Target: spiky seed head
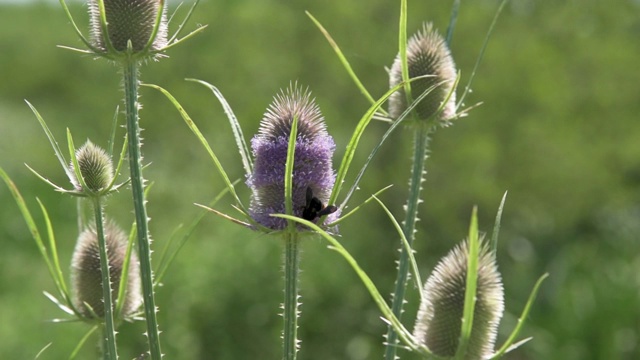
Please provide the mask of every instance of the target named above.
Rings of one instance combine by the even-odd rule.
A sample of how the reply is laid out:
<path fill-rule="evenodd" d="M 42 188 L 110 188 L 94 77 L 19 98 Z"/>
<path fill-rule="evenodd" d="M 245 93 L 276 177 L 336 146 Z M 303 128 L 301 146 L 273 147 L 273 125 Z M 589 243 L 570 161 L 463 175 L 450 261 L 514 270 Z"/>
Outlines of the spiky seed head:
<path fill-rule="evenodd" d="M 105 35 L 101 26 L 99 0 L 89 0 L 89 10 L 94 46 L 104 52 L 109 52 L 106 42 L 107 36 L 117 52 L 127 52 L 128 42 L 131 41 L 133 53 L 140 53 L 148 43 L 152 35 L 159 12 L 162 12 L 157 33 L 149 50 L 153 51 L 163 49 L 167 44 L 167 38 L 168 28 L 166 14 L 166 3 L 162 9 L 160 0 L 104 0 L 104 8 L 107 25 Z"/>
<path fill-rule="evenodd" d="M 71 273 L 73 301 L 74 305 L 83 317 L 89 319 L 94 318 L 94 314 L 100 318 L 104 318 L 104 306 L 103 299 L 99 243 L 95 227 L 91 227 L 84 230 L 79 237 L 72 258 Z M 109 264 L 113 304 L 115 305 L 119 287 L 121 281 L 127 246 L 127 236 L 114 222 L 107 222 L 104 230 Z M 124 302 L 121 315 L 126 318 L 135 313 L 142 303 L 142 298 L 137 254 L 132 250 L 128 271 L 127 284 L 124 296 Z"/>
<path fill-rule="evenodd" d="M 252 190 L 250 214 L 256 222 L 268 228 L 276 230 L 283 229 L 287 224 L 286 220 L 270 216 L 270 214 L 285 213 L 284 192 L 284 178 L 289 138 L 294 117 L 298 119 L 298 130 L 296 138 L 292 185 L 292 202 L 294 215 L 301 217 L 307 203 L 307 188 L 311 188 L 312 194 L 326 206 L 335 180 L 335 174 L 332 167 L 332 158 L 335 147 L 334 139 L 327 133 L 324 119 L 309 90 L 303 90 L 296 84 L 291 84 L 289 88 L 276 96 L 264 115 L 257 135 L 250 141 L 255 159 L 253 173 L 248 177 L 247 184 Z M 327 220 L 332 221 L 338 217 L 337 212 L 328 216 Z"/>
<path fill-rule="evenodd" d="M 448 253 L 437 265 L 428 279 L 423 289 L 423 301 L 420 306 L 414 330 L 414 338 L 435 354 L 442 357 L 454 357 L 458 345 L 461 329 L 463 315 L 469 252 L 468 241 L 464 241 Z M 504 292 L 500 273 L 498 272 L 494 254 L 485 244 L 481 244 L 479 256 L 476 301 L 471 335 L 465 359 L 472 360 L 479 360 L 485 358 L 493 353 L 497 333 L 497 329 L 504 310 Z"/>
<path fill-rule="evenodd" d="M 407 45 L 407 60 L 409 79 L 413 78 L 428 75 L 429 77 L 411 81 L 411 95 L 414 100 L 426 91 L 435 86 L 433 90 L 416 106 L 414 110 L 420 120 L 426 120 L 433 116 L 444 102 L 446 101 L 442 111 L 435 120 L 445 123 L 455 116 L 455 93 L 453 89 L 457 76 L 454 62 L 449 49 L 443 37 L 433 28 L 431 22 L 423 25 L 423 29 L 411 37 Z M 408 107 L 404 87 L 392 94 L 389 100 L 389 115 L 396 120 Z M 402 82 L 401 58 L 398 54 L 390 70 L 390 87 L 394 87 Z M 449 93 L 453 93 L 448 99 Z"/>
<path fill-rule="evenodd" d="M 114 179 L 112 158 L 100 147 L 88 140 L 85 144 L 76 151 L 76 156 L 81 174 L 87 187 L 89 192 L 96 193 L 106 189 Z M 72 182 L 77 191 L 83 191 L 81 184 L 75 176 L 74 163 L 70 163 L 70 170 L 73 175 Z"/>

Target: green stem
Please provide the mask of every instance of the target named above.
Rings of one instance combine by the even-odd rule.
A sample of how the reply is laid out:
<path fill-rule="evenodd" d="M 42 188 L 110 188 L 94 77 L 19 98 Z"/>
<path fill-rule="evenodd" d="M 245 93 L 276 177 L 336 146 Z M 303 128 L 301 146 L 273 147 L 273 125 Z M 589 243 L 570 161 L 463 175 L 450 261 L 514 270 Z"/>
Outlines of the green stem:
<path fill-rule="evenodd" d="M 423 177 L 425 170 L 425 161 L 427 156 L 430 128 L 428 124 L 420 124 L 418 129 L 415 132 L 413 161 L 410 181 L 409 186 L 409 193 L 406 211 L 405 219 L 403 223 L 403 232 L 411 248 L 412 248 L 415 235 L 415 228 L 420 200 L 421 185 L 423 181 Z M 401 246 L 398 270 L 393 296 L 392 309 L 393 314 L 400 320 L 404 301 L 406 286 L 410 264 L 408 253 L 405 246 Z M 385 360 L 392 360 L 396 359 L 397 346 L 398 342 L 398 335 L 392 326 L 389 326 L 387 334 L 387 345 L 385 355 Z"/>
<path fill-rule="evenodd" d="M 141 170 L 141 147 L 138 111 L 138 73 L 136 60 L 129 58 L 123 62 L 125 98 L 125 109 L 127 125 L 129 165 L 132 191 L 135 214 L 141 279 L 143 292 L 145 316 L 147 325 L 147 334 L 149 343 L 151 360 L 161 360 L 161 353 L 153 286 L 151 262 L 150 239 L 148 229 L 148 220 L 144 196 L 144 183 Z"/>
<path fill-rule="evenodd" d="M 118 357 L 117 353 L 115 325 L 114 321 L 113 312 L 109 259 L 104 231 L 104 225 L 102 213 L 102 208 L 99 196 L 93 199 L 94 206 L 95 222 L 100 254 L 101 273 L 104 308 L 104 318 L 105 322 L 103 336 L 103 358 L 106 360 L 116 360 Z"/>
<path fill-rule="evenodd" d="M 299 314 L 298 307 L 299 303 L 298 286 L 298 280 L 300 256 L 298 233 L 294 230 L 285 232 L 285 264 L 284 268 L 285 276 L 285 293 L 283 318 L 284 318 L 283 342 L 284 354 L 283 358 L 286 360 L 295 360 L 298 348 L 297 331 L 298 326 L 297 322 Z"/>

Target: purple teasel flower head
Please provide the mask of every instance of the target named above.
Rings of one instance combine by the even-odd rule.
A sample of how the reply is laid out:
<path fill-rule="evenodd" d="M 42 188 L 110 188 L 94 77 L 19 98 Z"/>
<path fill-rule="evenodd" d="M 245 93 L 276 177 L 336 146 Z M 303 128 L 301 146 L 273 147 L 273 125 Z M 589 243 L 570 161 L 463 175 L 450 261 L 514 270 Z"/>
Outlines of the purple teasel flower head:
<path fill-rule="evenodd" d="M 336 176 L 332 166 L 332 158 L 335 147 L 334 139 L 327 133 L 324 118 L 307 88 L 303 90 L 295 84 L 291 84 L 288 89 L 279 93 L 265 113 L 260 125 L 259 132 L 251 141 L 251 145 L 255 159 L 253 173 L 248 177 L 247 184 L 252 190 L 249 214 L 259 224 L 273 230 L 283 230 L 287 225 L 287 220 L 269 215 L 285 213 L 284 178 L 289 139 L 294 118 L 298 118 L 298 123 L 292 179 L 292 205 L 293 215 L 315 222 L 323 215 L 327 215 L 325 223 L 334 222 L 340 214 L 334 206 L 326 206 L 334 184 Z"/>

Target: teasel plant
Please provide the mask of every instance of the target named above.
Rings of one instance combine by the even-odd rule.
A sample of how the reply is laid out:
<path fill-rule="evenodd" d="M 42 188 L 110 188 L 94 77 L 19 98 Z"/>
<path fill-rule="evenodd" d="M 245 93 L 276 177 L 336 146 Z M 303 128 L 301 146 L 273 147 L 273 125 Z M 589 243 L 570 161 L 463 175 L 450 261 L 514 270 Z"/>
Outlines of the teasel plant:
<path fill-rule="evenodd" d="M 318 234 L 329 241 L 331 249 L 338 251 L 351 265 L 370 292 L 387 320 L 406 348 L 428 357 L 439 357 L 405 328 L 375 287 L 372 281 L 336 239 L 336 226 L 358 210 L 362 204 L 348 212 L 344 211 L 368 166 L 388 136 L 404 121 L 410 124 L 416 120 L 414 111 L 438 86 L 432 86 L 407 104 L 377 144 L 357 174 L 353 183 L 340 203 L 336 202 L 343 188 L 345 177 L 352 164 L 353 157 L 364 131 L 373 119 L 389 115 L 381 107 L 395 93 L 404 89 L 406 84 L 433 77 L 430 73 L 400 80 L 377 100 L 370 96 L 372 104 L 356 125 L 333 182 L 333 188 L 327 201 L 322 198 L 314 199 L 314 189 L 296 182 L 295 173 L 299 140 L 299 126 L 305 129 L 311 128 L 303 118 L 309 113 L 305 111 L 290 111 L 284 122 L 281 117 L 283 109 L 301 108 L 300 104 L 289 107 L 282 104 L 303 103 L 304 96 L 289 96 L 301 91 L 290 90 L 288 95 L 283 93 L 278 96 L 264 117 L 259 134 L 252 140 L 253 154 L 249 149 L 238 120 L 228 102 L 216 87 L 202 80 L 187 79 L 205 86 L 211 90 L 221 104 L 230 124 L 252 195 L 249 206 L 245 205 L 236 192 L 235 188 L 217 155 L 186 110 L 170 92 L 157 85 L 144 84 L 164 94 L 178 111 L 185 123 L 203 145 L 223 179 L 229 192 L 234 199 L 234 207 L 239 215 L 229 215 L 209 207 L 202 206 L 215 214 L 235 223 L 257 231 L 286 237 L 288 232 L 299 234 Z M 296 250 L 285 245 L 285 292 L 283 341 L 284 359 L 295 359 L 300 344 L 296 336 L 298 311 L 296 288 L 297 280 L 290 281 L 297 272 L 297 260 L 287 261 L 288 256 L 295 257 Z M 279 170 L 270 175 L 279 181 L 269 183 L 258 180 L 268 173 L 261 174 L 259 156 L 264 155 L 270 160 L 269 167 L 275 166 Z M 419 279 L 410 241 L 394 218 L 394 222 L 403 242 L 403 251 L 407 252 L 407 263 L 413 263 L 415 278 Z M 348 70 L 352 72 L 346 60 L 326 31 L 315 18 L 309 15 L 333 45 Z M 312 203 L 316 203 L 317 209 L 323 212 L 321 217 L 307 215 Z M 458 110 L 456 105 L 456 112 L 451 117 L 441 118 L 441 124 L 463 115 L 467 110 Z M 376 197 L 386 187 L 363 202 L 378 201 L 392 219 L 392 215 Z M 448 101 L 437 104 L 435 115 L 441 114 Z M 286 159 L 283 163 L 284 139 L 288 139 Z M 513 346 L 504 346 L 496 355 L 496 359 L 502 353 Z M 322 219 L 323 215 L 335 215 L 336 219 Z M 530 304 L 537 291 L 538 283 L 531 295 Z M 513 341 L 520 327 L 518 327 L 509 341 Z M 284 219 L 287 221 L 276 221 L 267 216 Z M 451 98 L 453 90 L 448 90 L 447 99 Z M 421 282 L 417 281 L 417 287 L 422 288 Z M 279 138 L 271 143 L 268 139 Z M 406 18 L 406 5 L 403 11 Z M 469 275 L 470 283 L 474 277 Z M 400 344 L 393 344 L 394 349 Z M 458 82 L 459 74 L 454 80 Z M 294 264 L 293 268 L 286 264 Z"/>
<path fill-rule="evenodd" d="M 376 113 L 391 95 L 401 87 L 403 82 L 392 88 L 372 105 L 357 124 L 336 173 L 332 167 L 332 156 L 336 146 L 331 136 L 327 133 L 323 117 L 308 90 L 304 90 L 296 83 L 276 96 L 262 119 L 259 132 L 251 141 L 252 151 L 250 151 L 238 120 L 228 102 L 216 87 L 202 80 L 187 79 L 210 89 L 221 104 L 228 119 L 239 151 L 248 185 L 252 193 L 249 205 L 245 205 L 236 192 L 235 187 L 213 149 L 186 110 L 170 92 L 157 85 L 143 84 L 161 92 L 171 101 L 187 125 L 203 145 L 223 179 L 234 201 L 234 207 L 240 215 L 228 215 L 205 205 L 200 206 L 230 221 L 256 231 L 283 237 L 285 244 L 285 300 L 283 304 L 283 359 L 295 359 L 300 345 L 297 335 L 299 311 L 298 279 L 300 238 L 315 233 L 305 225 L 296 224 L 293 220 L 274 217 L 279 214 L 289 215 L 315 224 L 335 235 L 338 230 L 337 225 L 358 210 L 362 203 L 346 213 L 347 201 L 358 186 L 361 176 L 352 184 L 344 201 L 338 205 L 337 201 L 361 138 Z M 374 150 L 365 166 L 369 164 L 374 154 Z M 363 203 L 373 201 L 372 196 Z"/>
<path fill-rule="evenodd" d="M 391 67 L 388 71 L 390 88 L 401 82 L 405 84 L 389 98 L 389 111 L 379 110 L 375 118 L 391 124 L 387 133 L 393 131 L 400 121 L 408 117 L 404 122 L 413 133 L 414 141 L 408 199 L 405 208 L 405 217 L 403 223 L 403 232 L 409 242 L 409 247 L 401 247 L 396 280 L 392 296 L 392 310 L 399 319 L 402 315 L 407 282 L 409 278 L 409 253 L 413 249 L 419 205 L 422 201 L 420 196 L 426 172 L 426 160 L 429 154 L 429 140 L 438 128 L 450 126 L 456 120 L 468 115 L 469 111 L 481 103 L 465 108 L 464 102 L 468 94 L 492 32 L 499 16 L 508 0 L 503 0 L 497 10 L 468 81 L 460 97 L 456 98 L 456 91 L 460 78 L 460 71 L 456 69 L 450 47 L 460 5 L 460 0 L 454 0 L 448 28 L 445 36 L 440 35 L 430 23 L 423 24 L 423 29 L 407 40 L 407 0 L 400 0 L 398 37 L 399 51 Z M 360 80 L 337 44 L 326 29 L 312 15 L 308 14 L 326 38 L 351 78 L 364 96 L 371 102 L 373 98 Z M 384 360 L 392 360 L 396 358 L 398 335 L 390 325 L 385 336 L 387 346 Z M 415 82 L 416 77 L 424 77 Z"/>
<path fill-rule="evenodd" d="M 135 222 L 127 234 L 105 215 L 106 200 L 130 183 L 130 179 L 117 183 L 116 177 L 120 174 L 127 151 L 127 138 L 125 134 L 116 166 L 113 162 L 118 123 L 118 108 L 113 118 L 112 129 L 106 151 L 89 140 L 76 150 L 71 133 L 67 128 L 68 160 L 47 124 L 34 106 L 27 101 L 28 105 L 38 120 L 71 186 L 67 188 L 56 184 L 26 164 L 29 170 L 57 192 L 77 198 L 78 237 L 72 257 L 69 286 L 65 279 L 65 275 L 59 259 L 54 227 L 44 203 L 37 199 L 45 224 L 47 237 L 46 241 L 17 186 L 0 166 L 0 175 L 10 191 L 26 223 L 53 280 L 58 294 L 43 293 L 67 316 L 50 320 L 55 323 L 82 322 L 92 325 L 69 355 L 69 359 L 75 359 L 94 332 L 100 334 L 99 348 L 103 359 L 116 359 L 118 352 L 116 340 L 117 328 L 123 321 L 129 322 L 144 320 L 139 309 L 143 300 L 141 289 L 139 262 L 134 246 L 136 231 Z M 155 271 L 154 287 L 160 284 L 169 267 L 207 212 L 203 211 L 186 226 L 180 225 L 167 241 Z M 228 192 L 223 189 L 208 205 L 213 206 Z M 94 215 L 94 220 L 86 218 L 87 206 Z M 37 358 L 48 349 L 51 343 L 39 351 Z M 149 193 L 151 185 L 144 190 Z"/>
<path fill-rule="evenodd" d="M 135 253 L 132 249 L 132 238 L 128 237 L 113 223 L 105 220 L 104 209 L 106 198 L 127 184 L 129 180 L 116 184 L 116 175 L 120 171 L 126 151 L 126 143 L 123 144 L 117 164 L 113 164 L 113 131 L 107 151 L 89 141 L 76 150 L 71 132 L 67 129 L 67 142 L 70 161 L 68 161 L 44 120 L 35 108 L 27 102 L 40 123 L 71 185 L 70 190 L 55 184 L 33 169 L 27 166 L 34 174 L 58 192 L 78 198 L 78 225 L 80 234 L 74 254 L 71 275 L 71 286 L 67 285 L 59 260 L 53 227 L 44 204 L 38 199 L 47 230 L 49 240 L 47 247 L 23 198 L 15 185 L 4 171 L 0 172 L 18 205 L 54 281 L 58 292 L 57 296 L 48 293 L 44 294 L 66 313 L 78 320 L 92 324 L 92 328 L 80 342 L 70 357 L 75 356 L 90 334 L 101 328 L 100 346 L 104 359 L 117 359 L 116 328 L 118 321 L 134 319 L 141 301 L 139 272 Z M 86 202 L 90 204 L 94 217 L 93 221 L 85 220 L 83 206 Z M 56 322 L 71 321 L 68 319 L 57 319 Z"/>
<path fill-rule="evenodd" d="M 532 290 L 515 327 L 502 345 L 495 350 L 495 344 L 499 322 L 504 310 L 504 292 L 501 277 L 497 269 L 495 257 L 503 209 L 506 198 L 506 192 L 500 204 L 492 232 L 490 243 L 485 242 L 478 228 L 477 207 L 473 209 L 469 227 L 468 238 L 443 257 L 423 287 L 416 259 L 413 252 L 409 251 L 409 260 L 415 286 L 419 291 L 421 303 L 413 332 L 409 331 L 395 314 L 371 279 L 358 263 L 333 235 L 315 224 L 304 219 L 283 214 L 273 215 L 281 218 L 293 220 L 314 230 L 330 243 L 329 248 L 339 253 L 350 265 L 367 289 L 383 315 L 383 320 L 397 332 L 399 341 L 396 347 L 413 352 L 425 359 L 442 359 L 473 360 L 500 359 L 507 353 L 516 349 L 532 339 L 528 338 L 516 341 L 522 329 L 542 283 L 548 277 L 546 273 L 539 277 Z M 401 238 L 404 247 L 410 250 L 411 248 L 400 224 L 386 206 L 374 194 L 372 197 L 385 212 Z"/>
<path fill-rule="evenodd" d="M 168 32 L 169 20 L 167 16 L 167 5 L 165 0 L 89 0 L 90 37 L 85 37 L 76 24 L 64 0 L 59 1 L 75 31 L 87 49 L 79 49 L 63 46 L 61 47 L 100 58 L 105 58 L 120 68 L 123 80 L 122 84 L 124 91 L 124 110 L 126 121 L 130 178 L 135 219 L 138 249 L 140 257 L 140 270 L 143 292 L 145 320 L 147 324 L 147 334 L 151 359 L 158 360 L 162 358 L 154 294 L 154 284 L 151 260 L 151 238 L 149 234 L 145 195 L 146 184 L 142 172 L 141 128 L 139 121 L 139 70 L 142 64 L 152 60 L 156 61 L 164 57 L 167 50 L 202 31 L 206 26 L 201 26 L 182 38 L 178 38 L 198 2 L 193 5 L 173 36 L 169 37 Z"/>

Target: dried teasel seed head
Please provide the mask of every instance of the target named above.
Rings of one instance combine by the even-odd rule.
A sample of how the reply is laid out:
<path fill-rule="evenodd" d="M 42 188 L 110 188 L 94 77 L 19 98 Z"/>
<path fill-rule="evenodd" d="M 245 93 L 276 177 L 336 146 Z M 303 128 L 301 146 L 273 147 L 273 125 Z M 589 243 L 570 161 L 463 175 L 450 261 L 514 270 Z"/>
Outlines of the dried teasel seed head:
<path fill-rule="evenodd" d="M 276 230 L 283 229 L 287 223 L 285 219 L 273 217 L 269 214 L 285 213 L 284 190 L 284 177 L 289 139 L 294 118 L 298 118 L 292 185 L 293 214 L 301 218 L 309 204 L 309 200 L 313 198 L 319 212 L 326 205 L 335 181 L 335 174 L 332 167 L 332 158 L 335 147 L 334 139 L 327 133 L 323 116 L 308 90 L 304 90 L 293 84 L 286 90 L 278 94 L 267 110 L 261 122 L 258 134 L 252 139 L 251 144 L 255 159 L 254 170 L 246 182 L 252 191 L 250 214 L 256 222 L 268 228 Z M 333 211 L 327 220 L 337 219 L 338 213 Z M 306 220 L 317 221 L 315 216 Z"/>
<path fill-rule="evenodd" d="M 100 318 L 104 318 L 104 311 L 99 244 L 95 227 L 91 227 L 84 230 L 79 237 L 72 258 L 71 272 L 73 303 L 82 316 L 88 319 L 95 318 L 94 314 Z M 107 222 L 104 230 L 109 264 L 112 294 L 114 306 L 121 280 L 126 253 L 128 237 L 118 226 L 111 222 Z M 141 284 L 136 252 L 132 251 L 128 269 L 127 283 L 124 295 L 124 301 L 121 316 L 126 318 L 135 313 L 142 303 Z"/>
<path fill-rule="evenodd" d="M 144 50 L 149 42 L 156 24 L 159 12 L 161 12 L 159 28 L 149 50 L 153 51 L 163 49 L 167 44 L 167 38 L 168 28 L 166 14 L 166 4 L 162 8 L 160 0 L 103 0 L 107 26 L 106 27 L 107 34 L 105 35 L 102 27 L 99 0 L 89 0 L 89 7 L 92 37 L 95 47 L 104 52 L 110 51 L 107 45 L 107 36 L 113 46 L 114 50 L 121 53 L 127 51 L 129 41 L 131 41 L 133 53 L 138 53 Z"/>
<path fill-rule="evenodd" d="M 414 330 L 414 336 L 417 341 L 425 346 L 436 355 L 443 357 L 450 357 L 454 356 L 458 346 L 461 329 L 464 307 L 469 249 L 467 240 L 449 252 L 436 266 L 423 288 L 424 299 L 420 306 Z M 490 251 L 487 245 L 481 244 L 479 256 L 476 300 L 471 335 L 465 359 L 472 360 L 484 359 L 493 353 L 497 334 L 497 329 L 504 310 L 504 294 L 501 276 L 497 269 L 494 252 Z"/>
<path fill-rule="evenodd" d="M 114 177 L 113 165 L 111 157 L 101 148 L 88 140 L 85 144 L 76 151 L 76 158 L 78 162 L 80 172 L 86 185 L 89 192 L 97 193 L 107 188 L 112 182 Z M 72 182 L 76 190 L 83 191 L 81 184 L 75 177 L 74 164 L 70 163 L 70 170 L 73 175 Z"/>
<path fill-rule="evenodd" d="M 410 79 L 421 76 L 430 76 L 411 82 L 411 94 L 414 101 L 422 94 L 431 88 L 435 87 L 414 109 L 419 120 L 426 120 L 433 116 L 445 101 L 446 102 L 441 113 L 437 116 L 436 120 L 445 123 L 455 116 L 455 93 L 453 89 L 457 76 L 454 62 L 449 49 L 443 37 L 429 23 L 424 25 L 423 29 L 411 37 L 407 45 L 407 65 Z M 404 87 L 392 94 L 389 100 L 389 115 L 396 120 L 408 107 Z M 390 88 L 402 83 L 401 58 L 397 56 L 390 70 Z M 451 96 L 447 98 L 451 92 Z"/>

